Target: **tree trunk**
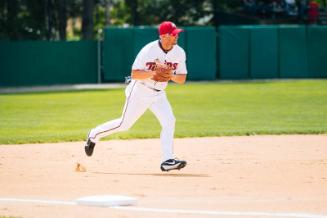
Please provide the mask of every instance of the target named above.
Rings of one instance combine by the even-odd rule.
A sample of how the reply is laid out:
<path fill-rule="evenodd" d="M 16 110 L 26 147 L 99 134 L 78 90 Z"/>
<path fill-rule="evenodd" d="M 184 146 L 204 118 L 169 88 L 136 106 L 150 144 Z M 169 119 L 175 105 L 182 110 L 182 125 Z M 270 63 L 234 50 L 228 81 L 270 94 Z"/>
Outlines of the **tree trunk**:
<path fill-rule="evenodd" d="M 133 3 L 132 7 L 133 21 L 133 25 L 135 26 L 139 25 L 139 18 L 137 8 L 138 10 L 138 0 L 133 0 L 132 3 Z"/>
<path fill-rule="evenodd" d="M 18 4 L 17 0 L 8 0 L 7 5 L 7 16 L 6 25 L 7 33 L 10 39 L 17 39 L 19 38 L 19 34 L 17 31 L 17 25 L 18 27 L 17 20 L 18 8 Z"/>
<path fill-rule="evenodd" d="M 47 40 L 51 40 L 52 39 L 52 35 L 54 24 L 53 7 L 54 6 L 52 0 L 45 0 L 45 8 L 46 26 L 46 38 Z"/>
<path fill-rule="evenodd" d="M 138 10 L 137 12 L 138 6 L 138 1 L 136 0 L 125 0 L 125 2 L 130 8 L 131 9 L 132 25 L 137 26 L 139 23 Z"/>
<path fill-rule="evenodd" d="M 59 30 L 59 34 L 60 40 L 66 40 L 66 35 L 67 19 L 66 0 L 59 0 Z"/>
<path fill-rule="evenodd" d="M 213 13 L 213 20 L 214 26 L 218 26 L 219 24 L 219 20 L 218 15 L 219 17 L 219 5 L 218 0 L 210 0 L 212 1 Z"/>
<path fill-rule="evenodd" d="M 105 0 L 105 26 L 109 26 L 111 23 L 110 10 L 112 6 L 112 1 L 110 0 Z"/>
<path fill-rule="evenodd" d="M 93 25 L 94 27 L 93 18 L 94 0 L 83 0 L 83 7 L 82 26 L 82 38 L 87 40 L 92 39 L 93 33 Z"/>

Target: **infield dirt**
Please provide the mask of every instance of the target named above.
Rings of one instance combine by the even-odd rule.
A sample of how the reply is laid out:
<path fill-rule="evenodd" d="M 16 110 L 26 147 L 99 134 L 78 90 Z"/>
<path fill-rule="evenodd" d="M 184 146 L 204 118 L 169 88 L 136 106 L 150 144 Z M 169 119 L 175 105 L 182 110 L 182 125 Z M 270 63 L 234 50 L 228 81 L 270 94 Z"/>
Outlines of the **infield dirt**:
<path fill-rule="evenodd" d="M 188 161 L 186 168 L 180 171 L 166 173 L 160 171 L 161 151 L 159 139 L 105 141 L 98 143 L 92 157 L 86 157 L 83 150 L 84 142 L 79 142 L 48 144 L 0 145 L 0 197 L 58 200 L 74 200 L 83 196 L 115 194 L 137 197 L 138 201 L 137 207 L 148 208 L 179 209 L 205 211 L 239 211 L 313 213 L 327 215 L 327 135 L 283 135 L 279 136 L 256 136 L 193 138 L 175 139 L 175 155 Z M 206 215 L 132 211 L 119 210 L 111 208 L 65 205 L 50 205 L 38 203 L 8 203 L 0 202 L 0 215 L 26 217 L 190 217 L 206 217 Z M 86 172 L 75 172 L 76 163 L 80 163 L 86 168 Z M 250 217 L 240 215 L 236 217 Z"/>

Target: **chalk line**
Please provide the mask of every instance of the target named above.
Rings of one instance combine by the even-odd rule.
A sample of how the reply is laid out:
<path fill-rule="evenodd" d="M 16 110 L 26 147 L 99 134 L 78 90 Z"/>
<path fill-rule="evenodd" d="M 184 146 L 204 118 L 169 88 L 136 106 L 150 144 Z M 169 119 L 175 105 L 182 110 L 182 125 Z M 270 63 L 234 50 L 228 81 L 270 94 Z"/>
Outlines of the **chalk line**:
<path fill-rule="evenodd" d="M 223 216 L 234 216 L 239 217 L 243 216 L 262 217 L 299 218 L 327 218 L 327 215 L 319 214 L 300 213 L 294 212 L 269 212 L 247 211 L 227 211 L 205 210 L 199 210 L 177 209 L 151 208 L 143 207 L 131 206 L 114 206 L 109 208 L 120 210 L 140 212 L 164 213 L 175 214 L 184 214 L 197 215 L 218 216 L 216 217 Z M 78 205 L 76 200 L 71 201 L 59 200 L 35 199 L 21 198 L 0 198 L 0 203 L 35 203 L 39 204 L 60 205 Z"/>

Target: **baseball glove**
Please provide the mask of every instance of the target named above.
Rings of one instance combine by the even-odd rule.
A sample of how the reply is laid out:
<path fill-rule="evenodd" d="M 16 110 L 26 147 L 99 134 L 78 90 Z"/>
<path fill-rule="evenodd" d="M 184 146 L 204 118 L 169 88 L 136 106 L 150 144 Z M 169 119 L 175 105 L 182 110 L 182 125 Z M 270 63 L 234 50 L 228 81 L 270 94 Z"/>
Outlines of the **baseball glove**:
<path fill-rule="evenodd" d="M 158 82 L 165 82 L 169 81 L 172 77 L 173 73 L 171 72 L 173 72 L 172 68 L 165 64 L 158 62 L 156 62 L 155 70 L 155 74 L 153 75 L 152 79 Z"/>

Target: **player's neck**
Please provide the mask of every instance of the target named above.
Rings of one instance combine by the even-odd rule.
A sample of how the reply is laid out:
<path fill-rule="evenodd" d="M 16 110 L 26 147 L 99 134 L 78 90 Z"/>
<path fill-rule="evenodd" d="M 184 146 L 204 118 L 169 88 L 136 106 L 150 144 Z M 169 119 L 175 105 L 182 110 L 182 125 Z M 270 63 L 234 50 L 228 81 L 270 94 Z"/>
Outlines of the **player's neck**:
<path fill-rule="evenodd" d="M 159 40 L 159 45 L 162 50 L 166 53 L 173 49 L 173 46 L 175 45 L 166 45 L 161 42 L 161 40 Z"/>

